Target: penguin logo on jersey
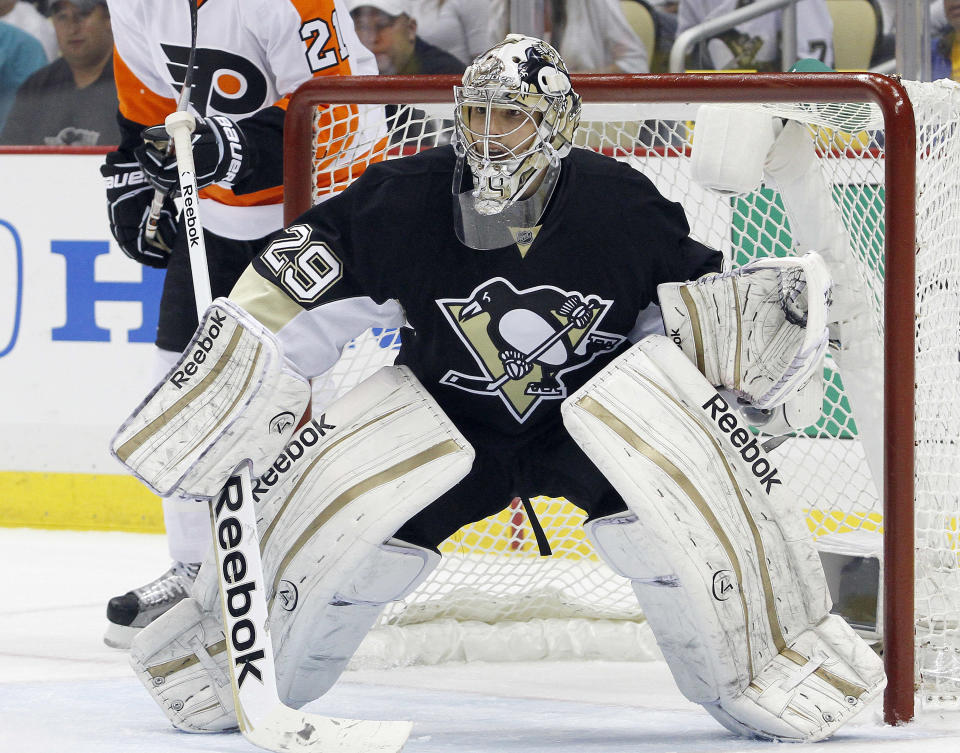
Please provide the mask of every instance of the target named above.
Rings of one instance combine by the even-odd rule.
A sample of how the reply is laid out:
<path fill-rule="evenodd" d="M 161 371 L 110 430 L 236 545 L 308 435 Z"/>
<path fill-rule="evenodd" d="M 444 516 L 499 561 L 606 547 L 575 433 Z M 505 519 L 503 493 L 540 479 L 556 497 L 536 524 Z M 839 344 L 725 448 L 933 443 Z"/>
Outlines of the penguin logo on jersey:
<path fill-rule="evenodd" d="M 498 277 L 484 282 L 466 299 L 441 299 L 437 301 L 445 317 L 480 367 L 481 374 L 465 374 L 450 369 L 439 382 L 474 394 L 498 396 L 517 421 L 523 423 L 544 399 L 562 400 L 568 393 L 561 378 L 564 373 L 581 368 L 592 361 L 598 354 L 615 350 L 626 338 L 597 330 L 597 326 L 613 303 L 596 296 L 564 291 L 552 286 L 541 286 L 519 291 L 509 281 Z"/>
<path fill-rule="evenodd" d="M 196 52 L 193 83 L 190 98 L 192 106 L 202 115 L 215 112 L 230 116 L 245 116 L 257 111 L 267 104 L 268 85 L 264 74 L 255 64 L 243 57 L 226 51 L 208 48 L 198 48 Z M 179 93 L 185 79 L 189 54 L 189 47 L 167 44 L 160 44 L 167 59 L 167 69 Z"/>

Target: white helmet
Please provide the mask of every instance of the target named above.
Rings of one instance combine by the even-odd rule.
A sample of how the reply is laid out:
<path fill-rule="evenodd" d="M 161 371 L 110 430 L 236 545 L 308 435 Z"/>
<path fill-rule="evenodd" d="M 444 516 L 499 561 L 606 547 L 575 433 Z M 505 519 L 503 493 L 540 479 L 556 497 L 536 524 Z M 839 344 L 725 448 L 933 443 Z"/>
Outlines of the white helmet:
<path fill-rule="evenodd" d="M 566 66 L 557 51 L 543 40 L 511 33 L 500 43 L 476 58 L 466 70 L 460 87 L 455 87 L 456 109 L 455 114 L 456 146 L 461 168 L 465 159 L 472 176 L 472 207 L 480 216 L 498 214 L 535 194 L 539 194 L 542 211 L 556 181 L 560 160 L 569 152 L 580 117 L 580 98 L 572 88 Z M 498 107 L 510 112 L 513 119 L 507 129 L 495 127 L 491 115 Z M 530 134 L 518 143 L 517 134 Z"/>

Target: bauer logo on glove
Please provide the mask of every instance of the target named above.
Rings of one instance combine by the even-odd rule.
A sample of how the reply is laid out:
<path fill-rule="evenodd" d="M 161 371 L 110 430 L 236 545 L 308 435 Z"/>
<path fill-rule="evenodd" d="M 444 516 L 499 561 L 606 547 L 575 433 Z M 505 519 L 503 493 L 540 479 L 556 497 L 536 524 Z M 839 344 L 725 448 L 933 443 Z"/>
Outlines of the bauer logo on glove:
<path fill-rule="evenodd" d="M 205 118 L 196 117 L 196 128 L 191 137 L 197 184 L 200 188 L 216 183 L 229 188 L 249 174 L 252 168 L 247 141 L 241 128 L 231 120 L 221 115 L 215 115 Z M 177 162 L 175 153 L 166 151 L 170 136 L 163 125 L 157 125 L 143 130 L 144 144 L 135 150 L 136 158 L 154 186 L 163 191 L 168 192 L 178 187 L 179 183 Z"/>
<path fill-rule="evenodd" d="M 165 198 L 158 220 L 156 235 L 151 239 L 146 238 L 144 231 L 154 191 L 146 173 L 136 161 L 124 162 L 117 152 L 109 154 L 99 170 L 104 179 L 108 206 L 108 217 L 112 234 L 123 252 L 129 257 L 142 264 L 156 268 L 166 268 L 177 231 L 177 211 L 172 198 Z"/>

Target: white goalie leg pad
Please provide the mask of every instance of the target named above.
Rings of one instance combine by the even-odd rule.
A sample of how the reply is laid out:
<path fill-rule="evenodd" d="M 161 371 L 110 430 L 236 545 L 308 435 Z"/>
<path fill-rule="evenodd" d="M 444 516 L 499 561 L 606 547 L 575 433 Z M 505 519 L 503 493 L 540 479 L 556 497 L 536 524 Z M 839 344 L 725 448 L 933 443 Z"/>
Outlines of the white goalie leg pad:
<path fill-rule="evenodd" d="M 329 690 L 343 671 L 388 602 L 404 598 L 421 584 L 435 568 L 440 559 L 440 554 L 397 540 L 391 540 L 370 552 L 358 565 L 354 572 L 332 573 L 327 579 L 327 588 L 334 588 L 333 596 L 322 598 L 313 592 L 298 614 L 291 617 L 284 641 L 282 659 L 277 668 L 280 691 L 290 705 L 299 706 L 321 696 Z"/>
<path fill-rule="evenodd" d="M 880 692 L 886 683 L 880 658 L 840 619 L 829 615 L 830 601 L 821 564 L 799 510 L 776 466 L 732 408 L 666 337 L 650 336 L 617 359 L 562 404 L 565 427 L 622 496 L 632 514 L 593 522 L 589 531 L 604 559 L 630 580 L 682 692 L 736 732 L 786 740 L 817 740 L 829 736 Z"/>
<path fill-rule="evenodd" d="M 209 498 L 215 496 L 241 460 L 251 459 L 255 474 L 264 471 L 286 444 L 310 400 L 310 382 L 285 361 L 278 339 L 255 319 L 227 299 L 218 299 L 208 308 L 194 336 L 175 366 L 119 429 L 111 444 L 111 453 L 158 495 Z"/>
<path fill-rule="evenodd" d="M 827 325 L 830 297 L 830 277 L 823 259 L 811 252 L 802 257 L 762 259 L 726 273 L 707 275 L 693 282 L 660 284 L 658 290 L 666 332 L 714 386 L 722 386 L 732 390 L 757 409 L 773 408 L 787 400 L 810 379 L 822 379 L 823 363 L 828 341 Z"/>
<path fill-rule="evenodd" d="M 317 599 L 299 605 L 300 595 L 295 583 L 282 581 L 273 605 L 281 610 L 301 609 L 297 619 L 309 639 L 296 644 L 273 637 L 274 653 L 285 660 L 277 663 L 278 683 L 287 688 L 286 704 L 298 707 L 326 692 L 340 675 L 387 602 L 404 598 L 427 577 L 441 557 L 435 552 L 397 541 L 391 541 L 371 550 L 352 578 L 345 578 L 341 590 L 333 600 L 320 604 Z M 228 657 L 217 592 L 215 565 L 205 565 L 198 595 L 208 603 L 202 604 L 195 598 L 186 598 L 139 633 L 132 645 L 129 659 L 135 673 L 174 726 L 186 732 L 217 732 L 237 729 L 238 725 L 227 663 Z"/>
<path fill-rule="evenodd" d="M 252 482 L 259 529 L 279 695 L 287 705 L 301 705 L 323 694 L 335 680 L 387 601 L 403 597 L 427 576 L 440 556 L 391 537 L 403 523 L 465 477 L 473 462 L 473 450 L 406 367 L 385 367 L 327 408 L 322 417 L 312 419 L 298 431 L 269 469 Z M 193 691 L 220 708 L 217 718 L 234 719 L 232 701 L 215 693 L 214 681 L 197 676 L 192 685 L 178 684 L 176 698 L 155 685 L 151 670 L 156 662 L 168 663 L 173 659 L 154 647 L 186 642 L 172 633 L 183 625 L 165 614 L 153 623 L 151 632 L 134 640 L 135 669 L 170 719 L 182 729 L 204 731 L 205 717 L 195 722 L 169 712 L 179 702 L 187 707 L 186 692 Z M 192 594 L 204 617 L 221 625 L 217 572 L 211 557 L 202 567 Z M 242 610 L 246 595 L 238 587 L 228 590 L 227 607 Z M 217 653 L 225 671 L 227 656 Z M 204 706 L 197 700 L 190 708 Z"/>
<path fill-rule="evenodd" d="M 131 645 L 129 660 L 134 672 L 175 727 L 188 732 L 217 732 L 237 729 L 233 692 L 229 678 L 227 647 L 219 609 L 205 611 L 195 598 L 185 598 L 138 633 Z"/>

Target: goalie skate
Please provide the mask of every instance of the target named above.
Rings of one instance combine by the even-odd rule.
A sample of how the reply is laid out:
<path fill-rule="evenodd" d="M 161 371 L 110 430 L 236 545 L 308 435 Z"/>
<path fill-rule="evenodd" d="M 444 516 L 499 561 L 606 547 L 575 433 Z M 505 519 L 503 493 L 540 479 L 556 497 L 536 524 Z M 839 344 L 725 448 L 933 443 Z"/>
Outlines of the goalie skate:
<path fill-rule="evenodd" d="M 174 562 L 170 569 L 162 575 L 145 585 L 110 599 L 107 606 L 107 617 L 109 625 L 104 637 L 104 643 L 112 648 L 129 649 L 132 641 L 138 632 L 174 606 L 187 596 L 197 576 L 200 567 L 199 563 Z"/>

